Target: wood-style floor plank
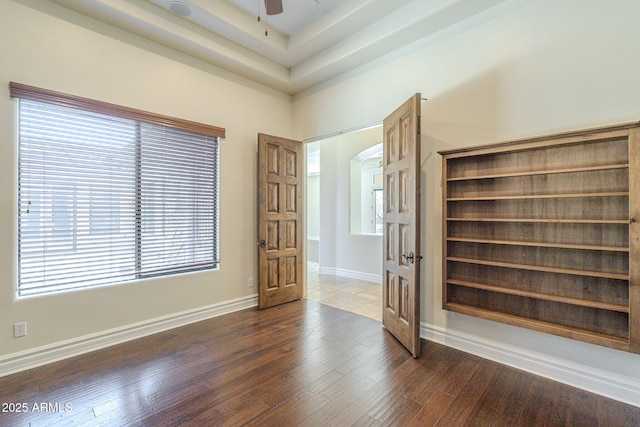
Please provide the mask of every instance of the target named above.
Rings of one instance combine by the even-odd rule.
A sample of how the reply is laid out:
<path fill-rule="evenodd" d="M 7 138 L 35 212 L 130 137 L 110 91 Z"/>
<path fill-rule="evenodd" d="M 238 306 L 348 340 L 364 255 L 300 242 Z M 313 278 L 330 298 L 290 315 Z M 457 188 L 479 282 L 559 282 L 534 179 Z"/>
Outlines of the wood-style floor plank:
<path fill-rule="evenodd" d="M 434 425 L 444 426 L 453 425 L 463 425 L 465 421 L 469 418 L 470 413 L 474 410 L 478 401 L 489 383 L 497 371 L 498 367 L 497 363 L 486 362 L 488 363 L 481 363 L 471 377 L 467 380 L 459 394 L 455 396 L 451 395 L 454 399 Z M 437 376 L 441 375 L 438 372 Z"/>
<path fill-rule="evenodd" d="M 301 426 L 455 426 L 460 425 L 483 426 L 636 426 L 640 425 L 640 409 L 542 378 L 437 344 L 422 341 L 422 358 L 415 360 L 377 321 L 311 301 L 301 301 L 261 311 L 247 310 L 196 323 L 70 359 L 0 378 L 0 403 L 26 403 L 29 412 L 0 412 L 0 426 L 130 425 L 153 426 L 231 426 L 246 425 Z M 45 410 L 36 411 L 42 403 L 50 405 Z"/>

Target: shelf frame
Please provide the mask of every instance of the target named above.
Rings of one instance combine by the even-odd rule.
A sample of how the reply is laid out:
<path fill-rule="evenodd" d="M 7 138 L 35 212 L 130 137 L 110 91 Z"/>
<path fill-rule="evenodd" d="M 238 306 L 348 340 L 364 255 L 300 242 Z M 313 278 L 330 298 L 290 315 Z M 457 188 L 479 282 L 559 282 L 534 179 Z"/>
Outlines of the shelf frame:
<path fill-rule="evenodd" d="M 640 122 L 623 124 L 438 152 L 442 155 L 443 256 L 442 301 L 444 309 L 640 354 Z M 560 289 L 555 291 L 535 283 L 525 289 L 505 279 L 517 271 L 534 271 L 554 274 L 540 277 L 558 278 L 559 286 L 576 287 L 586 278 L 604 279 L 600 302 L 589 296 L 578 298 Z M 449 244 L 468 244 L 516 246 L 533 249 L 547 255 L 539 260 L 546 265 L 532 265 L 493 259 L 494 249 L 484 251 L 479 247 L 461 257 L 449 255 Z M 556 303 L 575 308 L 576 321 L 567 322 L 556 314 L 536 314 L 535 319 L 516 315 L 519 305 L 535 303 L 558 310 Z M 537 239 L 523 240 L 532 228 L 516 228 L 528 224 L 543 233 L 557 232 L 552 223 L 576 225 L 568 229 L 573 235 L 556 235 L 540 234 Z M 486 282 L 480 277 L 461 280 L 449 275 L 449 269 L 475 272 L 488 277 Z M 626 300 L 606 292 L 615 292 L 614 285 L 628 287 L 628 304 L 609 303 Z M 577 211 L 574 204 L 546 204 L 548 199 L 579 199 L 580 206 Z M 542 201 L 512 205 L 508 203 L 480 204 L 472 202 L 497 202 L 510 200 L 538 200 Z M 481 231 L 489 223 L 510 223 L 500 227 L 500 237 L 493 238 L 494 227 Z M 493 267 L 497 269 L 468 270 L 457 263 Z M 548 191 L 558 188 L 557 194 L 548 194 L 544 177 L 553 175 Z M 557 252 L 563 259 L 562 268 L 548 256 Z M 450 224 L 468 223 L 456 228 L 455 235 L 448 234 Z M 457 300 L 449 300 L 449 286 L 456 294 Z M 495 297 L 496 301 L 487 303 L 475 299 Z M 449 185 L 457 187 L 451 194 L 464 197 L 449 197 Z M 624 264 L 606 264 L 616 259 L 625 260 Z M 506 179 L 535 176 L 535 180 Z M 501 307 L 508 301 L 517 307 Z M 561 168 L 563 155 L 568 166 Z M 628 176 L 628 183 L 619 180 Z M 517 275 L 522 278 L 537 276 Z"/>

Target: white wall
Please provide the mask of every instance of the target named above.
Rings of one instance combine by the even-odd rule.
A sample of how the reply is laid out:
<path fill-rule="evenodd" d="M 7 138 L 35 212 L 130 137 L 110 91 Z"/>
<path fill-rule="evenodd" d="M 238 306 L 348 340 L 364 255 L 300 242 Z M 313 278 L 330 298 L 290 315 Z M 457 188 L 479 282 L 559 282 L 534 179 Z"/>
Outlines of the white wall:
<path fill-rule="evenodd" d="M 457 314 L 449 319 L 441 308 L 441 234 L 441 158 L 435 151 L 458 146 L 468 146 L 515 138 L 638 120 L 640 116 L 640 51 L 637 46 L 640 35 L 640 2 L 633 0 L 617 0 L 605 3 L 599 0 L 512 0 L 437 36 L 424 39 L 340 78 L 295 97 L 294 109 L 296 137 L 310 138 L 381 120 L 416 91 L 430 99 L 422 104 L 423 168 L 423 243 L 425 258 L 422 265 L 421 314 L 423 337 L 435 337 L 444 342 L 491 356 L 499 360 L 615 397 L 640 406 L 640 356 L 628 353 Z"/>
<path fill-rule="evenodd" d="M 63 9 L 50 2 L 1 0 L 0 6 L 0 225 L 0 372 L 3 362 L 43 347 L 68 343 L 82 337 L 92 337 L 159 318 L 164 318 L 238 299 L 250 300 L 256 291 L 247 287 L 248 277 L 257 277 L 255 239 L 257 133 L 261 132 L 291 137 L 292 131 L 292 106 L 290 97 L 239 79 L 217 69 Z M 9 99 L 9 81 L 18 82 L 227 128 L 227 138 L 221 142 L 220 210 L 221 238 L 221 268 L 217 271 L 202 272 L 48 296 L 16 300 L 17 231 L 16 226 L 16 101 Z M 12 324 L 20 321 L 28 321 L 28 336 L 14 340 Z"/>
<path fill-rule="evenodd" d="M 383 159 L 380 157 L 363 161 L 353 157 L 350 162 L 350 232 L 353 234 L 376 234 L 375 211 L 375 201 L 374 190 L 378 190 L 382 191 L 383 187 L 382 182 L 374 182 L 376 175 L 382 177 L 383 169 L 378 163 Z"/>
<path fill-rule="evenodd" d="M 320 174 L 308 175 L 307 180 L 306 206 L 307 212 L 307 238 L 319 239 L 320 233 Z"/>
<path fill-rule="evenodd" d="M 319 262 L 321 271 L 328 273 L 334 272 L 359 276 L 366 280 L 376 280 L 381 277 L 382 253 L 382 236 L 375 235 L 352 234 L 350 228 L 351 183 L 350 160 L 364 149 L 381 142 L 381 127 L 369 129 L 336 136 L 322 140 L 320 149 L 321 163 L 320 188 L 320 228 L 321 232 Z"/>

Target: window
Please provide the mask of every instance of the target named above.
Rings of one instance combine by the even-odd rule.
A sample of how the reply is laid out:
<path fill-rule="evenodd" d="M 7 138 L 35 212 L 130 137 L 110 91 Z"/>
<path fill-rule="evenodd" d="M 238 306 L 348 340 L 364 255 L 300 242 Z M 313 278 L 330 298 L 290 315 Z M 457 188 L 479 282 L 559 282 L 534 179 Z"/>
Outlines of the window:
<path fill-rule="evenodd" d="M 219 137 L 224 136 L 224 129 L 210 127 L 12 83 L 11 96 L 19 98 L 19 139 L 18 296 L 25 296 L 116 283 L 154 276 L 217 268 L 219 261 L 218 234 L 218 189 Z"/>
<path fill-rule="evenodd" d="M 384 205 L 384 193 L 382 188 L 374 188 L 373 190 L 372 201 L 373 199 L 372 215 L 374 219 L 375 227 L 374 234 L 383 234 L 383 217 L 384 213 L 383 209 Z"/>
<path fill-rule="evenodd" d="M 370 234 L 383 235 L 383 203 L 384 197 L 382 177 L 382 143 L 378 143 L 363 150 L 350 160 L 350 234 Z"/>

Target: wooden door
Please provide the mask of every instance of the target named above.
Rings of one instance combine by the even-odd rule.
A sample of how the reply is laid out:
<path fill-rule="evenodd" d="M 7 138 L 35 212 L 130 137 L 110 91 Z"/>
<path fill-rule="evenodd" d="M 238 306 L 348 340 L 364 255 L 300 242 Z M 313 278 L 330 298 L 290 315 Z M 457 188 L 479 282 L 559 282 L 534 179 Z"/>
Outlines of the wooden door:
<path fill-rule="evenodd" d="M 303 260 L 302 245 L 304 237 L 303 226 L 303 147 L 301 142 L 263 134 L 258 134 L 258 210 L 259 308 L 265 308 L 301 299 L 302 295 L 302 272 Z"/>
<path fill-rule="evenodd" d="M 420 203 L 420 132 L 421 96 L 418 92 L 384 120 L 383 155 L 384 192 L 383 273 L 383 325 L 417 358 L 420 354 L 420 339 L 419 335 L 420 313 L 419 295 L 420 285 Z"/>

